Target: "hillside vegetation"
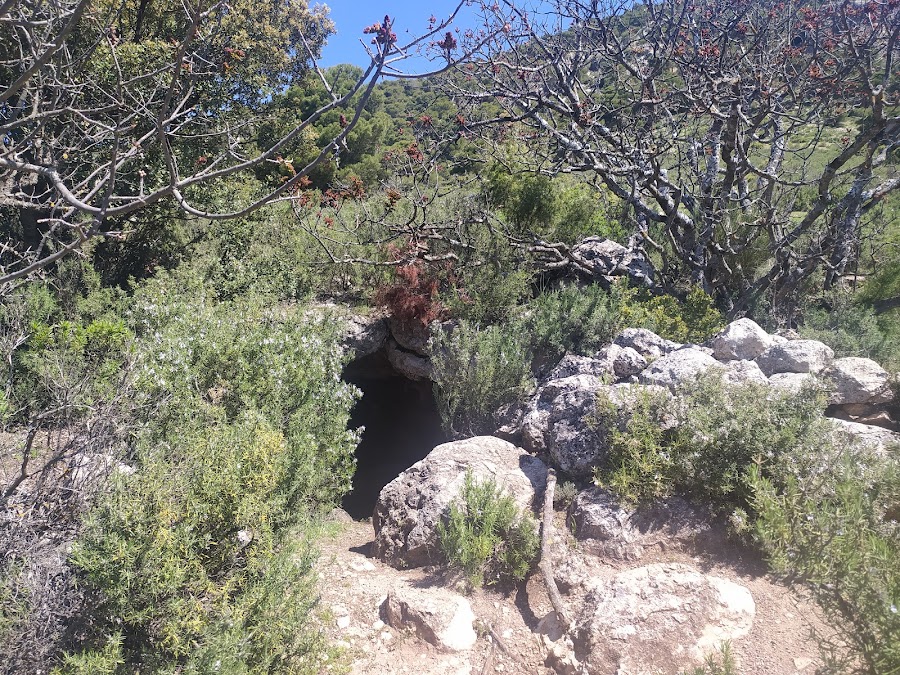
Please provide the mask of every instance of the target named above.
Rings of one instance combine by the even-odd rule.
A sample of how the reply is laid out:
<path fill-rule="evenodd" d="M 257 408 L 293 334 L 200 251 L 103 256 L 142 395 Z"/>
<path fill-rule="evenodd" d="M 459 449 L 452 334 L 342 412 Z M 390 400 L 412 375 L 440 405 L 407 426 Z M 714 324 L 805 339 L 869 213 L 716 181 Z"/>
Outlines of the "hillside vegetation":
<path fill-rule="evenodd" d="M 669 0 L 632 5 L 559 1 L 545 24 L 513 0 L 480 4 L 478 27 L 433 20 L 419 43 L 439 72 L 426 78 L 389 78 L 401 46 L 389 18 L 368 28 L 373 67 L 314 67 L 323 43 L 335 28 L 324 12 L 302 0 L 279 3 L 203 1 L 178 7 L 143 1 L 75 0 L 57 3 L 0 2 L 0 426 L 0 670 L 5 673 L 318 673 L 338 655 L 322 634 L 312 564 L 322 520 L 350 489 L 360 431 L 347 428 L 358 390 L 340 379 L 347 360 L 340 323 L 322 301 L 347 305 L 362 314 L 377 309 L 429 342 L 436 401 L 450 437 L 490 434 L 565 354 L 592 355 L 626 327 L 643 327 L 681 343 L 701 343 L 738 316 L 828 342 L 839 356 L 868 356 L 896 374 L 900 363 L 900 9 L 897 0 L 764 3 L 757 0 Z M 687 422 L 676 435 L 661 430 L 655 400 L 615 439 L 616 465 L 597 469 L 596 479 L 632 501 L 682 492 L 710 503 L 734 522 L 736 535 L 768 557 L 773 570 L 809 589 L 848 640 L 831 649 L 835 672 L 900 673 L 900 488 L 896 451 L 870 463 L 824 439 L 821 391 L 775 400 L 751 389 L 711 392 L 703 381 L 688 394 Z M 527 530 L 528 557 L 507 550 L 456 504 L 448 535 L 459 549 L 472 531 L 503 553 L 503 573 L 521 580 L 537 547 L 534 533 L 502 503 L 507 531 Z M 579 243 L 618 242 L 628 263 L 603 270 Z M 498 496 L 469 481 L 470 500 Z M 467 559 L 460 567 L 477 577 L 487 563 Z"/>

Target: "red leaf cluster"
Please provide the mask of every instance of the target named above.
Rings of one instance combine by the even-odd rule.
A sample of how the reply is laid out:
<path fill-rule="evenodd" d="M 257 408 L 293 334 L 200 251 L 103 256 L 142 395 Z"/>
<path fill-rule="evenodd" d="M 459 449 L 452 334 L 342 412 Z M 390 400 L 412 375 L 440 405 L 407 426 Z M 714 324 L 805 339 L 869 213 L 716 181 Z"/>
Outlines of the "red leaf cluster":
<path fill-rule="evenodd" d="M 393 318 L 409 329 L 425 329 L 432 321 L 446 319 L 447 311 L 439 299 L 439 281 L 421 259 L 398 266 L 395 270 L 396 283 L 378 290 L 375 300 L 378 304 L 387 308 Z"/>

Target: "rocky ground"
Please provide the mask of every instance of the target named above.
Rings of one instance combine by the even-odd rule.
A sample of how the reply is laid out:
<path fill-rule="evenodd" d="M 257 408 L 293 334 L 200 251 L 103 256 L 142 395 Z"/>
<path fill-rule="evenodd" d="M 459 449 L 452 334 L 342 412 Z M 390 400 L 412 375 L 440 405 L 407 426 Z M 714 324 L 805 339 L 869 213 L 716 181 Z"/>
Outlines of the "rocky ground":
<path fill-rule="evenodd" d="M 837 418 L 836 434 L 846 434 L 880 454 L 900 441 L 897 402 L 890 375 L 873 360 L 836 357 L 827 345 L 793 335 L 770 335 L 746 318 L 732 323 L 704 345 L 678 345 L 643 329 L 627 329 L 594 356 L 567 356 L 541 380 L 532 399 L 519 409 L 499 412 L 496 434 L 440 445 L 382 489 L 370 523 L 338 517 L 338 533 L 327 541 L 318 567 L 328 635 L 344 649 L 351 672 L 372 674 L 557 673 L 564 675 L 678 675 L 698 664 L 726 640 L 731 644 L 741 675 L 812 675 L 819 664 L 813 631 L 826 628 L 813 604 L 770 576 L 763 561 L 728 537 L 727 528 L 702 507 L 673 497 L 633 509 L 599 487 L 581 490 L 567 510 L 556 511 L 549 557 L 569 630 L 562 630 L 540 571 L 515 588 L 466 591 L 436 568 L 436 528 L 469 471 L 478 480 L 493 479 L 515 498 L 521 508 L 539 513 L 550 465 L 587 486 L 593 469 L 608 453 L 606 434 L 596 433 L 598 391 L 616 413 L 607 423 L 623 425 L 641 392 L 653 390 L 675 399 L 681 385 L 709 372 L 719 372 L 724 380 L 795 391 L 811 381 L 828 387 L 828 417 Z M 361 327 L 361 336 L 372 334 L 377 322 Z M 379 332 L 373 342 L 364 353 L 385 341 Z"/>
<path fill-rule="evenodd" d="M 351 673 L 387 675 L 456 675 L 482 673 L 544 673 L 566 672 L 565 664 L 553 663 L 552 644 L 552 609 L 541 575 L 537 572 L 518 588 L 501 590 L 483 589 L 467 595 L 446 588 L 449 582 L 431 567 L 400 570 L 387 566 L 371 555 L 375 532 L 370 521 L 356 522 L 343 514 L 335 517 L 334 533 L 323 541 L 318 567 L 323 608 L 328 616 L 326 629 L 333 642 L 344 647 Z M 637 561 L 620 561 L 591 554 L 564 529 L 564 514 L 557 513 L 554 555 L 560 577 L 573 576 L 595 579 L 610 579 L 627 570 L 667 563 L 686 565 L 702 574 L 730 581 L 748 590 L 756 609 L 748 634 L 732 643 L 742 675 L 813 674 L 818 663 L 816 646 L 810 635 L 813 625 L 818 625 L 814 606 L 765 574 L 760 561 L 740 555 L 693 554 L 658 542 Z M 433 608 L 436 617 L 462 597 L 471 605 L 474 642 L 467 644 L 465 625 L 443 642 L 411 619 L 389 626 L 385 608 L 387 596 L 409 598 L 411 604 Z M 584 600 L 584 591 L 572 589 L 563 597 L 572 608 Z M 435 617 L 434 625 L 441 626 L 443 620 Z M 670 662 L 677 657 L 665 654 Z"/>

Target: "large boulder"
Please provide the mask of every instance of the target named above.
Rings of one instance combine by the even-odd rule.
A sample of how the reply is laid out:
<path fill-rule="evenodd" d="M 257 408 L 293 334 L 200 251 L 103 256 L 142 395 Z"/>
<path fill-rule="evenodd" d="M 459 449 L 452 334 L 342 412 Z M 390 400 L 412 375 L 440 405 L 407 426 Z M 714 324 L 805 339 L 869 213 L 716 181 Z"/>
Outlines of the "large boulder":
<path fill-rule="evenodd" d="M 830 381 L 832 388 L 829 398 L 829 403 L 834 405 L 863 404 L 875 405 L 890 402 L 893 398 L 889 373 L 871 359 L 851 357 L 837 359 L 820 375 Z"/>
<path fill-rule="evenodd" d="M 420 323 L 416 322 L 409 322 L 401 321 L 391 316 L 387 321 L 390 333 L 399 346 L 408 351 L 413 352 L 422 356 L 429 356 L 428 343 L 430 336 L 429 326 L 424 326 Z"/>
<path fill-rule="evenodd" d="M 467 470 L 471 471 L 476 481 L 492 479 L 512 496 L 520 507 L 528 509 L 542 493 L 546 483 L 546 466 L 539 460 L 509 442 L 493 437 L 476 437 L 437 446 L 429 455 L 409 468 L 381 490 L 373 515 L 374 536 L 373 551 L 376 557 L 395 567 L 414 567 L 438 562 L 437 525 L 448 512 L 451 502 L 459 496 Z"/>
<path fill-rule="evenodd" d="M 646 358 L 651 359 L 660 357 L 681 347 L 682 345 L 663 338 L 649 330 L 640 328 L 626 328 L 614 339 L 613 344 L 623 347 L 630 347 Z"/>
<path fill-rule="evenodd" d="M 465 651 L 472 648 L 478 639 L 473 625 L 475 616 L 468 600 L 442 587 L 426 588 L 415 588 L 404 584 L 393 589 L 387 596 L 381 606 L 381 614 L 385 623 L 397 629 L 415 633 L 419 638 L 445 652 Z"/>
<path fill-rule="evenodd" d="M 694 506 L 679 497 L 672 497 L 636 507 L 625 504 L 610 491 L 595 487 L 580 492 L 570 506 L 568 521 L 572 526 L 575 535 L 587 551 L 605 558 L 628 560 L 639 560 L 648 549 L 669 549 L 691 550 L 701 547 L 721 544 L 724 540 L 724 531 L 714 523 L 708 511 Z"/>
<path fill-rule="evenodd" d="M 829 366 L 835 357 L 832 349 L 820 341 L 799 339 L 773 344 L 755 360 L 767 377 L 777 373 L 808 373 L 817 374 Z"/>
<path fill-rule="evenodd" d="M 775 342 L 768 333 L 752 320 L 747 318 L 742 318 L 733 322 L 708 341 L 707 345 L 712 349 L 714 358 L 721 360 L 752 360 L 759 356 Z"/>
<path fill-rule="evenodd" d="M 900 448 L 900 433 L 877 426 L 836 418 L 834 421 L 838 438 L 860 443 L 881 454 L 891 448 L 895 454 Z"/>
<path fill-rule="evenodd" d="M 714 652 L 723 641 L 740 639 L 750 632 L 755 614 L 755 604 L 749 589 L 720 577 L 706 575 L 691 566 L 673 563 L 660 563 L 625 571 L 610 579 L 597 579 L 586 596 L 575 624 L 574 646 L 576 657 L 589 675 L 645 675 L 676 675 L 692 664 L 700 664 L 706 655 Z"/>
<path fill-rule="evenodd" d="M 773 387 L 784 390 L 790 393 L 799 393 L 804 387 L 815 386 L 819 383 L 818 377 L 810 373 L 774 373 L 768 377 L 769 384 Z"/>
<path fill-rule="evenodd" d="M 713 357 L 698 349 L 688 347 L 671 352 L 651 363 L 638 377 L 640 383 L 658 385 L 673 389 L 684 383 L 694 381 L 698 376 L 712 367 L 720 365 Z"/>
<path fill-rule="evenodd" d="M 541 387 L 524 419 L 522 431 L 522 444 L 532 452 L 548 452 L 555 466 L 571 476 L 586 477 L 592 473 L 594 467 L 603 462 L 609 450 L 609 433 L 611 426 L 625 427 L 641 397 L 645 395 L 664 396 L 668 393 L 658 387 L 646 387 L 630 384 L 607 385 L 595 376 L 577 375 L 546 383 Z M 598 415 L 598 401 L 602 399 L 612 415 Z"/>
<path fill-rule="evenodd" d="M 723 378 L 726 383 L 736 385 L 750 384 L 751 383 L 765 385 L 771 384 L 754 360 L 730 360 L 723 363 Z"/>
<path fill-rule="evenodd" d="M 566 354 L 545 379 L 553 380 L 566 378 L 577 375 L 587 375 L 601 378 L 614 375 L 614 365 L 612 362 L 602 359 L 570 354 Z"/>
<path fill-rule="evenodd" d="M 421 380 L 430 380 L 433 376 L 433 369 L 430 358 L 400 348 L 398 344 L 393 338 L 388 338 L 384 349 L 389 362 L 396 372 L 410 380 L 416 381 Z"/>

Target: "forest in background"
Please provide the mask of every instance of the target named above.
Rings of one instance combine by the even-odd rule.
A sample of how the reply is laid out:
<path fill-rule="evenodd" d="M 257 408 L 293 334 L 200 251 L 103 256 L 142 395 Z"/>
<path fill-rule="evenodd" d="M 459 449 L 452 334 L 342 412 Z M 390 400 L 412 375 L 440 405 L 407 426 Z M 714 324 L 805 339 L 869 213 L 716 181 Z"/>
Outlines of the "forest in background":
<path fill-rule="evenodd" d="M 584 2 L 557 3 L 571 28 L 551 34 L 513 2 L 483 4 L 483 25 L 460 29 L 437 18 L 421 42 L 440 72 L 425 78 L 387 77 L 402 65 L 389 17 L 369 27 L 373 67 L 313 67 L 332 24 L 305 3 L 202 2 L 187 9 L 141 0 L 0 4 L 0 343 L 6 374 L 0 400 L 4 452 L 0 458 L 0 658 L 8 672 L 316 672 L 331 650 L 316 627 L 311 565 L 321 520 L 350 488 L 359 434 L 346 426 L 358 390 L 339 380 L 344 361 L 336 318 L 311 306 L 334 300 L 364 314 L 380 307 L 416 331 L 453 319 L 453 333 L 437 332 L 436 394 L 448 434 L 491 433 L 496 411 L 525 399 L 539 371 L 568 353 L 592 354 L 624 327 L 645 327 L 679 342 L 701 342 L 737 316 L 827 342 L 838 355 L 868 356 L 896 373 L 900 366 L 900 5 L 894 0 L 855 3 L 665 2 L 631 6 Z M 895 507 L 900 490 L 894 465 L 840 472 L 831 499 L 853 501 L 857 510 L 836 508 L 834 528 L 853 526 L 870 538 L 837 545 L 832 569 L 791 568 L 784 534 L 815 497 L 776 475 L 754 476 L 758 500 L 727 505 L 747 509 L 769 527 L 755 541 L 793 575 L 819 585 L 848 574 L 858 606 L 840 618 L 862 635 L 849 661 L 871 674 L 900 664 L 897 520 L 877 517 Z M 651 272 L 636 280 L 598 275 L 577 249 L 586 236 L 615 240 Z M 803 401 L 779 420 L 806 415 Z"/>

